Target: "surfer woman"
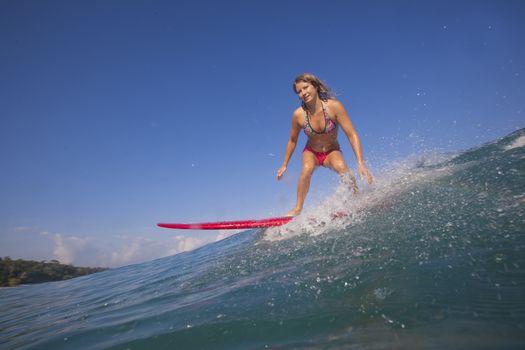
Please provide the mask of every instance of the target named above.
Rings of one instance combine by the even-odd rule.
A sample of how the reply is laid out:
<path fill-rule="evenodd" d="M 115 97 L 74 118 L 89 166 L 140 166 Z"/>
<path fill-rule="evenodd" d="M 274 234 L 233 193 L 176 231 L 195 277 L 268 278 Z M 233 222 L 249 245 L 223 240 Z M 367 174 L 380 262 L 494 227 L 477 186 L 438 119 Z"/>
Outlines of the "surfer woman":
<path fill-rule="evenodd" d="M 343 178 L 348 177 L 352 191 L 357 192 L 356 182 L 343 157 L 337 138 L 339 125 L 348 139 L 356 156 L 359 175 L 371 185 L 373 178 L 364 161 L 360 140 L 342 103 L 335 99 L 326 85 L 313 74 L 302 74 L 295 79 L 293 86 L 294 90 L 302 102 L 301 106 L 292 113 L 292 125 L 283 163 L 277 172 L 277 179 L 280 180 L 287 169 L 287 165 L 296 147 L 300 130 L 303 129 L 308 138 L 306 145 L 302 153 L 302 168 L 298 183 L 296 206 L 288 212 L 287 216 L 296 216 L 302 211 L 303 205 L 310 186 L 311 177 L 317 166 L 324 166 L 336 172 Z"/>

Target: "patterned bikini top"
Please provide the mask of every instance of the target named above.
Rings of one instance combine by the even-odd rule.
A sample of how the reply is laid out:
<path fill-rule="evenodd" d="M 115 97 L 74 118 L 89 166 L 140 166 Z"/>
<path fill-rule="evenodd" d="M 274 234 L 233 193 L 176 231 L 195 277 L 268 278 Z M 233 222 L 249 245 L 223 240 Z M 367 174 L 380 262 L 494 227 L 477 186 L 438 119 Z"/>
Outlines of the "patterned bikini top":
<path fill-rule="evenodd" d="M 327 115 L 326 110 L 324 104 L 322 104 L 322 108 L 324 117 L 325 125 L 323 130 L 321 131 L 317 131 L 311 126 L 308 113 L 307 109 L 306 111 L 305 116 L 305 122 L 304 131 L 307 136 L 315 135 L 326 134 L 337 131 L 337 129 L 338 125 Z"/>

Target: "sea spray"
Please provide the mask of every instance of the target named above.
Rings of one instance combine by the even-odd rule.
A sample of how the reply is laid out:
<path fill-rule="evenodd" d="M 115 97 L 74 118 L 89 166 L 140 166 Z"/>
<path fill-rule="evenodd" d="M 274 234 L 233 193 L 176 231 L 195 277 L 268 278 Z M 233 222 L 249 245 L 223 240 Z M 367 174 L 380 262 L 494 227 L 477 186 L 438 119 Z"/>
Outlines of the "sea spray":
<path fill-rule="evenodd" d="M 305 209 L 302 214 L 286 225 L 265 230 L 264 238 L 270 241 L 276 241 L 293 237 L 304 234 L 309 235 L 320 235 L 327 232 L 340 230 L 362 221 L 365 216 L 372 212 L 377 213 L 383 208 L 390 206 L 398 193 L 409 191 L 411 187 L 414 187 L 425 182 L 430 183 L 440 177 L 445 176 L 454 170 L 448 165 L 442 165 L 445 161 L 451 159 L 453 155 L 445 155 L 434 153 L 429 153 L 409 157 L 405 160 L 390 164 L 388 168 L 376 176 L 372 185 L 361 184 L 357 193 L 353 191 L 353 178 L 348 175 L 342 177 L 334 192 L 319 203 Z"/>

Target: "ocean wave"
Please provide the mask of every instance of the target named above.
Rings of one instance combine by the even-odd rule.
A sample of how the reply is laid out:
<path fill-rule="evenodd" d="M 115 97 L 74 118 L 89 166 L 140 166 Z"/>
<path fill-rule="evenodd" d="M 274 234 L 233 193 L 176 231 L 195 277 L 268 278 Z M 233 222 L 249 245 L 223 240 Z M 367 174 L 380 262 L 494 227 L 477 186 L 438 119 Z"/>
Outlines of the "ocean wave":
<path fill-rule="evenodd" d="M 525 201 L 525 154 L 522 146 L 525 130 L 519 130 L 505 138 L 456 154 L 421 154 L 391 165 L 377 175 L 374 186 L 364 188 L 355 196 L 343 182 L 329 196 L 286 226 L 264 230 L 245 231 L 195 250 L 145 263 L 123 267 L 68 281 L 4 289 L 0 290 L 0 347 L 8 349 L 236 349 L 285 348 L 301 349 L 480 348 L 523 348 L 525 344 L 522 334 L 525 327 Z M 347 215 L 333 219 L 333 214 L 342 211 Z"/>

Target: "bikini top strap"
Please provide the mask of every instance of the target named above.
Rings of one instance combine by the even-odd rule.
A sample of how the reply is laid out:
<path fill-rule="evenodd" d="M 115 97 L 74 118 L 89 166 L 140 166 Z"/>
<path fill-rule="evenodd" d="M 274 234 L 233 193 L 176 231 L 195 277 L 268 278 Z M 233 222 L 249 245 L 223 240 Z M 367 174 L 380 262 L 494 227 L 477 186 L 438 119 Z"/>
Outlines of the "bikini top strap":
<path fill-rule="evenodd" d="M 308 109 L 305 109 L 305 130 L 307 127 L 315 134 L 321 134 L 326 133 L 329 121 L 330 122 L 332 122 L 330 118 L 328 117 L 324 103 L 321 101 L 324 119 L 325 122 L 323 131 L 319 132 L 318 132 L 314 129 L 310 123 L 309 112 L 308 114 Z"/>
<path fill-rule="evenodd" d="M 328 117 L 328 116 L 325 105 L 323 101 L 321 101 L 322 107 L 323 112 L 325 120 L 326 121 L 331 118 Z"/>

